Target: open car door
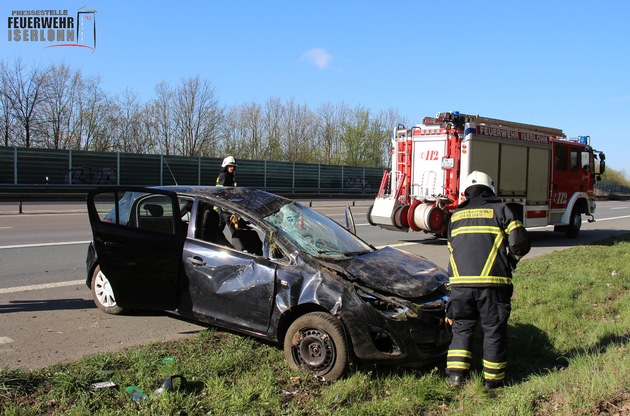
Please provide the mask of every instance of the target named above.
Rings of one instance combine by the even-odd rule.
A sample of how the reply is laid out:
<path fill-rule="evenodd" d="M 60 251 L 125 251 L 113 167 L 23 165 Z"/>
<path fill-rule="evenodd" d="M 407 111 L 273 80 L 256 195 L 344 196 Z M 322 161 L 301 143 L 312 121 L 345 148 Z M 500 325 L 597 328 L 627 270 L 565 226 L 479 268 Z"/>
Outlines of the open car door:
<path fill-rule="evenodd" d="M 178 282 L 182 263 L 181 259 L 186 231 L 186 223 L 182 222 L 177 195 L 173 192 L 139 187 L 117 187 L 115 188 L 103 188 L 89 193 L 87 199 L 87 208 L 93 235 L 93 243 L 101 270 L 109 280 L 119 306 L 128 309 L 170 310 L 176 308 L 178 296 Z"/>

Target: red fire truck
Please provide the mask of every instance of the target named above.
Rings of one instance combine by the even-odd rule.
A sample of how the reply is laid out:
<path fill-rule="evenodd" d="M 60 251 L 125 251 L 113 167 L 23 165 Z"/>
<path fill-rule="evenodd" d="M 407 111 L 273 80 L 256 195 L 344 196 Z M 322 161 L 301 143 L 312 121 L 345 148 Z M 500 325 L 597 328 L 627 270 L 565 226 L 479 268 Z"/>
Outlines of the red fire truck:
<path fill-rule="evenodd" d="M 392 167 L 384 174 L 378 194 L 368 213 L 369 223 L 386 229 L 405 231 L 422 231 L 440 236 L 445 235 L 450 214 L 465 197 L 460 186 L 468 174 L 476 170 L 485 172 L 493 178 L 497 195 L 507 204 L 526 227 L 554 225 L 556 231 L 563 231 L 570 237 L 576 237 L 580 230 L 583 214 L 590 217 L 589 222 L 594 221 L 595 202 L 593 187 L 605 167 L 605 155 L 591 147 L 589 135 L 570 139 L 559 129 L 449 112 L 440 113 L 435 117 L 425 117 L 422 123 L 409 128 L 399 125 L 394 130 L 392 140 Z"/>

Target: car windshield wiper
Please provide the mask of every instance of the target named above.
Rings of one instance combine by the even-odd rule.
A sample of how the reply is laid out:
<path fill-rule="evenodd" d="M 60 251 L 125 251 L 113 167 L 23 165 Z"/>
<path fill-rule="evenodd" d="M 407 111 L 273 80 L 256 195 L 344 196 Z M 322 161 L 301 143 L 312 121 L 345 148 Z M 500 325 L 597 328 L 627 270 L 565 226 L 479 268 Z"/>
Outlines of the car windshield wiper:
<path fill-rule="evenodd" d="M 318 250 L 318 254 L 344 254 L 344 253 L 338 250 Z"/>
<path fill-rule="evenodd" d="M 344 252 L 337 250 L 320 250 L 319 249 L 318 254 L 324 254 L 322 255 L 329 254 L 339 254 L 344 256 L 347 257 L 369 253 L 369 250 L 358 251 L 350 252 Z"/>
<path fill-rule="evenodd" d="M 344 255 L 349 256 L 361 255 L 366 254 L 370 252 L 369 250 L 361 250 L 363 251 L 345 252 L 343 253 Z"/>

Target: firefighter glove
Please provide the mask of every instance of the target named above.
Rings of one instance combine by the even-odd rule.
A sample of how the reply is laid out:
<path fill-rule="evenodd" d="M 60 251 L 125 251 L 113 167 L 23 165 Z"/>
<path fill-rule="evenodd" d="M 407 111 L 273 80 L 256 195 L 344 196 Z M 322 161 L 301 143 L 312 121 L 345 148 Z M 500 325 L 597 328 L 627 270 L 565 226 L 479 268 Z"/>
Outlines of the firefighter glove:
<path fill-rule="evenodd" d="M 234 226 L 237 229 L 239 229 L 239 222 L 241 218 L 237 215 L 236 214 L 232 214 L 230 217 L 230 221 Z"/>

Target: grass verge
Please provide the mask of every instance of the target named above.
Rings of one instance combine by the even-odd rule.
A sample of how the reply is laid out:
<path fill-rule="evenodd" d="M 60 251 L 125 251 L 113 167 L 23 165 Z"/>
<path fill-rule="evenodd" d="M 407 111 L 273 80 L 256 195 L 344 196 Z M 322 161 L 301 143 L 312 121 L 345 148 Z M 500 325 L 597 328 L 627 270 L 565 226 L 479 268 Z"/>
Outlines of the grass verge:
<path fill-rule="evenodd" d="M 304 374 L 290 373 L 281 350 L 250 338 L 211 329 L 187 340 L 152 344 L 119 352 L 96 355 L 68 365 L 58 365 L 36 371 L 0 369 L 0 413 L 4 415 L 114 415 L 118 414 L 219 415 L 245 414 L 278 415 L 357 415 L 553 415 L 630 414 L 630 235 L 623 238 L 557 252 L 521 262 L 514 278 L 515 291 L 509 329 L 509 386 L 488 392 L 484 390 L 480 374 L 481 336 L 475 338 L 475 359 L 472 379 L 461 389 L 451 390 L 443 378 L 444 363 L 437 363 L 435 368 L 421 370 L 363 367 L 335 383 L 323 383 Z M 166 378 L 175 374 L 184 375 L 186 382 L 175 382 L 176 389 L 155 397 L 154 393 Z M 146 399 L 134 401 L 127 391 L 132 385 L 146 393 Z M 112 380 L 114 387 L 94 388 L 92 383 Z"/>

